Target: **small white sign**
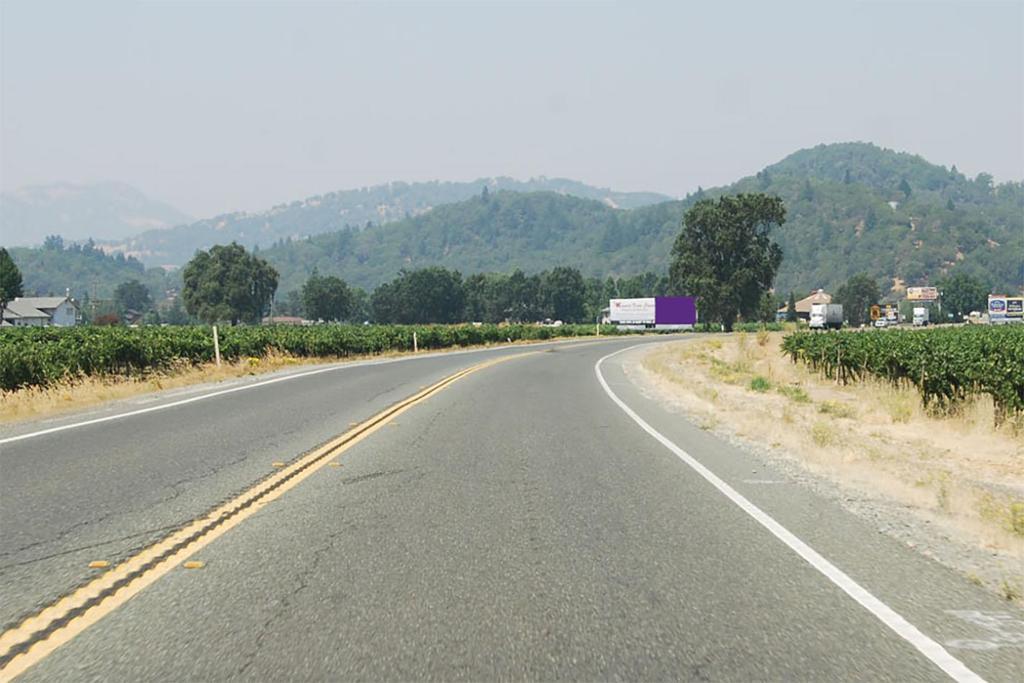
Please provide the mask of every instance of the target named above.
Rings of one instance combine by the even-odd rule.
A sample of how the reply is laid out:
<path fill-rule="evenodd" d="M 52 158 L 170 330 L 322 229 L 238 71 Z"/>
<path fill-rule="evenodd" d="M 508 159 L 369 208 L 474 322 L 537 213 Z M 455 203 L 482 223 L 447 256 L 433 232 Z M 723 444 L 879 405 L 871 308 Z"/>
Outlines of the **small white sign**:
<path fill-rule="evenodd" d="M 655 320 L 655 298 L 611 299 L 609 317 L 611 324 L 653 324 Z"/>

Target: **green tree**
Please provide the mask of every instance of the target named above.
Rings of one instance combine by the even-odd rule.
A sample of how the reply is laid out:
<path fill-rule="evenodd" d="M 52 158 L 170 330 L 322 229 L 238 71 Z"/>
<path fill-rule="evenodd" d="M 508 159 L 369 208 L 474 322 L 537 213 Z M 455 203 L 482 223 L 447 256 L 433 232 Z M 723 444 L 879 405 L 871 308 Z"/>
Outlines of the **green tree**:
<path fill-rule="evenodd" d="M 949 211 L 954 211 L 956 207 L 954 202 L 952 198 L 951 198 L 947 200 L 946 209 Z"/>
<path fill-rule="evenodd" d="M 787 302 L 786 313 L 786 322 L 797 322 L 798 318 L 798 313 L 796 307 L 796 303 L 795 294 L 791 291 Z"/>
<path fill-rule="evenodd" d="M 583 320 L 586 289 L 584 280 L 581 274 L 577 269 L 569 267 L 557 267 L 545 274 L 542 279 L 542 295 L 548 312 L 551 317 L 566 322 L 578 322 Z"/>
<path fill-rule="evenodd" d="M 506 319 L 515 322 L 536 322 L 545 316 L 541 292 L 541 279 L 539 275 L 526 276 L 522 271 L 517 269 L 510 275 L 506 284 L 507 290 L 507 300 Z"/>
<path fill-rule="evenodd" d="M 250 254 L 239 244 L 233 243 L 226 246 L 217 244 L 208 251 L 199 251 L 182 271 L 183 287 L 182 294 L 187 312 L 208 323 L 228 320 L 232 325 L 242 322 L 259 322 L 267 310 L 277 286 L 278 272 L 264 260 Z"/>
<path fill-rule="evenodd" d="M 315 269 L 302 289 L 302 305 L 306 316 L 314 320 L 337 321 L 348 319 L 352 312 L 352 296 L 350 288 L 342 279 L 334 276 L 320 276 Z"/>
<path fill-rule="evenodd" d="M 133 279 L 119 284 L 114 292 L 114 302 L 119 314 L 123 317 L 127 311 L 131 310 L 140 313 L 144 313 L 152 309 L 153 305 L 149 290 L 137 280 Z"/>
<path fill-rule="evenodd" d="M 912 189 L 909 183 L 906 178 L 902 178 L 899 186 L 899 190 L 904 194 L 905 198 L 909 198 L 912 193 Z"/>
<path fill-rule="evenodd" d="M 985 311 L 987 306 L 987 297 L 990 292 L 989 287 L 979 280 L 965 273 L 955 272 L 938 283 L 938 287 L 941 293 L 941 302 L 944 313 L 953 313 L 954 320 L 959 321 L 966 315 L 973 311 Z"/>
<path fill-rule="evenodd" d="M 781 303 L 770 291 L 766 291 L 762 296 L 759 308 L 756 314 L 756 318 L 758 322 L 766 323 L 775 321 L 777 311 Z"/>
<path fill-rule="evenodd" d="M 843 306 L 843 312 L 845 317 L 851 325 L 858 326 L 869 321 L 869 307 L 878 303 L 881 297 L 879 287 L 876 281 L 866 273 L 860 273 L 852 277 L 837 290 L 835 300 Z"/>
<path fill-rule="evenodd" d="M 23 295 L 23 285 L 21 272 L 5 248 L 0 247 L 0 310 L 7 302 Z"/>
<path fill-rule="evenodd" d="M 397 278 L 376 288 L 371 298 L 371 304 L 376 321 L 383 323 L 418 324 L 429 323 L 452 323 L 461 321 L 464 305 L 464 293 L 461 274 L 441 267 L 431 267 L 410 271 L 402 271 Z"/>
<path fill-rule="evenodd" d="M 785 223 L 786 210 L 781 199 L 763 194 L 740 194 L 712 200 L 700 200 L 685 213 L 682 229 L 673 246 L 669 279 L 674 293 L 697 296 L 703 320 L 720 321 L 727 331 L 731 331 L 738 315 L 750 318 L 756 315 L 764 293 L 770 289 L 782 259 L 782 250 L 770 237 L 771 228 Z"/>

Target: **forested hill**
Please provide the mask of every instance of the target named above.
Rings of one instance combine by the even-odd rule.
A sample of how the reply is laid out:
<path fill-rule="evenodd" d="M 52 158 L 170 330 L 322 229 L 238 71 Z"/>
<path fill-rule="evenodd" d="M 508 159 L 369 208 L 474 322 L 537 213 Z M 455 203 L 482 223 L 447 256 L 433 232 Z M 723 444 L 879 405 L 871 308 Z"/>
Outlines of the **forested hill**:
<path fill-rule="evenodd" d="M 282 243 L 261 252 L 280 272 L 282 292 L 300 286 L 315 267 L 323 274 L 336 274 L 354 284 L 368 289 L 393 278 L 400 270 L 439 265 L 465 272 L 506 272 L 519 268 L 531 273 L 561 265 L 575 266 L 588 275 L 633 274 L 664 266 L 671 239 L 678 228 L 681 204 L 673 201 L 630 211 L 613 210 L 601 202 L 551 193 L 488 192 L 463 202 L 441 206 L 424 215 L 364 230 L 350 229 Z"/>
<path fill-rule="evenodd" d="M 81 301 L 89 297 L 96 299 L 110 299 L 117 285 L 130 280 L 137 280 L 146 285 L 155 300 L 164 298 L 166 290 L 180 286 L 180 276 L 176 273 L 168 273 L 158 268 L 146 269 L 141 262 L 121 254 L 106 254 L 88 241 L 84 244 L 64 243 L 62 239 L 50 237 L 41 248 L 14 247 L 8 251 L 22 274 L 24 296 L 62 295 L 69 289 L 73 297 Z"/>
<path fill-rule="evenodd" d="M 424 215 L 367 230 L 345 230 L 281 244 L 262 253 L 282 271 L 282 292 L 300 286 L 315 266 L 323 274 L 336 274 L 359 286 L 372 287 L 393 277 L 401 269 L 438 264 L 464 272 L 525 270 L 536 271 L 562 264 L 576 266 L 589 276 L 629 275 L 652 270 L 666 272 L 670 249 L 686 207 L 699 198 L 738 192 L 767 192 L 784 198 L 789 220 L 775 235 L 786 253 L 775 288 L 780 292 L 804 292 L 819 287 L 833 290 L 851 275 L 866 271 L 891 287 L 894 279 L 913 285 L 936 281 L 953 267 L 972 273 L 998 289 L 1019 289 L 1024 281 L 1024 196 L 1020 182 L 995 185 L 984 174 L 973 180 L 912 155 L 898 153 L 861 143 L 824 145 L 796 153 L 759 173 L 726 187 L 703 190 L 685 199 L 625 211 L 615 210 L 602 203 L 549 193 L 520 194 L 499 192 L 440 207 Z"/>
<path fill-rule="evenodd" d="M 928 163 L 918 156 L 886 150 L 865 143 L 843 143 L 801 150 L 756 175 L 708 194 L 761 191 L 776 194 L 785 200 L 789 218 L 777 237 L 786 252 L 777 283 L 777 291 L 805 291 L 818 286 L 834 289 L 837 284 L 856 272 L 868 272 L 891 287 L 895 278 L 909 285 L 934 282 L 954 267 L 977 276 L 999 290 L 1020 289 L 1024 282 L 1024 187 L 1019 181 L 995 185 L 987 173 L 970 180 L 957 171 Z"/>
<path fill-rule="evenodd" d="M 669 201 L 627 210 L 611 208 L 608 203 L 552 192 L 509 192 L 473 187 L 470 198 L 384 225 L 336 230 L 303 239 L 281 240 L 260 252 L 281 271 L 280 295 L 300 287 L 315 267 L 322 275 L 335 274 L 360 287 L 371 288 L 394 277 L 399 270 L 439 264 L 466 273 L 521 269 L 532 273 L 559 265 L 572 265 L 591 276 L 627 276 L 650 271 L 665 272 L 685 208 L 699 198 L 737 192 L 767 192 L 784 198 L 789 220 L 775 235 L 785 251 L 775 290 L 783 294 L 823 287 L 831 291 L 853 274 L 866 271 L 889 289 L 895 278 L 907 285 L 934 283 L 953 268 L 975 275 L 997 290 L 1019 290 L 1024 284 L 1024 189 L 1019 181 L 997 185 L 984 173 L 973 179 L 916 157 L 857 142 L 804 149 L 756 174 L 726 187 L 703 190 L 681 201 Z M 178 275 L 144 270 L 139 262 L 64 249 L 61 254 L 42 254 L 42 250 L 17 249 L 11 255 L 24 273 L 27 291 L 79 291 L 94 286 L 110 291 L 125 279 L 141 272 L 159 298 L 158 287 L 175 285 Z M 280 212 L 297 234 L 310 234 L 330 226 L 299 221 L 297 217 L 328 221 L 329 211 L 321 217 L 307 200 L 302 210 Z M 239 234 L 223 231 L 219 243 L 229 242 Z"/>
<path fill-rule="evenodd" d="M 524 181 L 500 177 L 484 178 L 470 182 L 449 182 L 393 183 L 320 195 L 278 206 L 264 212 L 227 214 L 168 229 L 150 230 L 133 237 L 106 244 L 136 257 L 149 265 L 182 265 L 192 257 L 196 250 L 236 241 L 246 247 L 267 246 L 281 239 L 300 238 L 351 227 L 361 229 L 371 223 L 378 225 L 425 213 L 438 206 L 468 199 L 486 187 L 492 192 L 506 191 L 527 192 L 545 191 L 602 201 L 609 207 L 632 208 L 666 201 L 668 196 L 646 192 L 622 192 L 591 186 L 574 180 L 540 177 Z"/>

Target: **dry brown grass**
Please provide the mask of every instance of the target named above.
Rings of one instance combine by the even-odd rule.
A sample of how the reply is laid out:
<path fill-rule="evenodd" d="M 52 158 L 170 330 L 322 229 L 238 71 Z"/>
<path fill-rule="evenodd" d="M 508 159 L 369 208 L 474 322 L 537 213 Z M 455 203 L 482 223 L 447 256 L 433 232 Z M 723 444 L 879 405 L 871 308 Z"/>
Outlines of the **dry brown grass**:
<path fill-rule="evenodd" d="M 1010 426 L 992 429 L 994 408 L 989 398 L 978 398 L 951 415 L 926 412 L 916 390 L 874 381 L 842 386 L 784 358 L 779 347 L 783 334 L 757 335 L 756 343 L 743 333 L 709 340 L 659 346 L 641 361 L 650 382 L 665 397 L 692 414 L 700 425 L 726 424 L 740 436 L 776 447 L 811 470 L 845 486 L 896 501 L 940 523 L 959 539 L 1024 560 L 1024 434 Z"/>
<path fill-rule="evenodd" d="M 337 362 L 337 358 L 321 358 L 299 359 L 284 355 L 277 354 L 259 358 L 248 358 L 232 363 L 225 363 L 219 367 L 212 363 L 199 365 L 185 365 L 164 371 L 147 373 L 137 376 L 86 377 L 75 380 L 66 380 L 51 386 L 40 388 L 34 387 L 8 392 L 0 392 L 0 423 L 36 419 L 96 406 L 114 400 L 123 399 L 157 391 L 178 388 L 203 383 L 214 383 L 249 375 L 262 374 L 305 363 Z"/>
<path fill-rule="evenodd" d="M 345 362 L 415 355 L 410 351 L 389 351 L 378 354 L 367 354 L 342 357 L 294 357 L 287 354 L 274 353 L 258 358 L 248 358 L 218 366 L 212 363 L 198 365 L 186 364 L 164 371 L 150 372 L 135 376 L 84 377 L 65 381 L 43 388 L 32 387 L 8 392 L 0 392 L 0 424 L 43 418 L 93 407 L 115 400 L 125 399 L 157 391 L 179 388 L 199 384 L 220 382 L 249 375 L 257 375 L 276 371 L 290 366 Z M 431 354 L 450 352 L 483 347 L 452 347 L 445 349 L 422 351 Z M 513 343 L 525 346 L 562 340 L 521 340 Z"/>

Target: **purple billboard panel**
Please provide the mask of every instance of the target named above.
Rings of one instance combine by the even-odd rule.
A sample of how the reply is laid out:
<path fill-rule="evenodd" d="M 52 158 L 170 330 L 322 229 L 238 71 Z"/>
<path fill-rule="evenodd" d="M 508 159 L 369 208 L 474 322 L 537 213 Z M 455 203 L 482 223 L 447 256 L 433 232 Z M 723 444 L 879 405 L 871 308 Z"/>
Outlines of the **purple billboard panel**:
<path fill-rule="evenodd" d="M 697 315 L 694 297 L 655 297 L 655 325 L 695 325 L 697 321 Z"/>

